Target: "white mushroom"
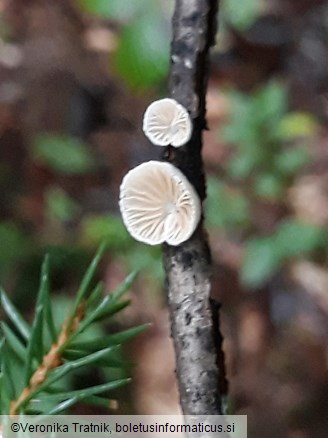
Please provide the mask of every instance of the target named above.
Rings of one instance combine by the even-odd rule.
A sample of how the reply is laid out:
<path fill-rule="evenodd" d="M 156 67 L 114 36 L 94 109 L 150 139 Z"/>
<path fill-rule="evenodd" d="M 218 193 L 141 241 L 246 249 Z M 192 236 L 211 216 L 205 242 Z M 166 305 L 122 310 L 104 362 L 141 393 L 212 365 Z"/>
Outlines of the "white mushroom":
<path fill-rule="evenodd" d="M 173 99 L 165 98 L 154 102 L 148 107 L 144 115 L 143 124 L 143 130 L 145 134 L 153 144 L 161 146 L 171 145 L 175 147 L 180 147 L 188 142 L 192 133 L 192 123 L 189 114 L 185 108 Z"/>
<path fill-rule="evenodd" d="M 201 216 L 201 204 L 196 191 L 181 171 L 168 162 L 149 161 L 138 166 L 130 171 L 124 178 L 120 190 L 120 208 L 123 220 L 130 234 L 137 240 L 152 245 L 166 242 L 171 245 L 175 246 L 187 240 L 193 233 L 196 228 Z"/>

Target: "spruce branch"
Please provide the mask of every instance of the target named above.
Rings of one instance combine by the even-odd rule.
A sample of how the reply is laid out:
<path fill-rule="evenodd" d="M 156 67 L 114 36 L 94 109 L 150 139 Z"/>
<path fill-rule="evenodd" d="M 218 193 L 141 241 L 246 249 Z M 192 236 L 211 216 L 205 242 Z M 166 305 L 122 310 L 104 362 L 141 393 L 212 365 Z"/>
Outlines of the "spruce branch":
<path fill-rule="evenodd" d="M 10 407 L 9 415 L 17 415 L 20 411 L 33 397 L 38 391 L 40 387 L 46 380 L 51 370 L 55 369 L 63 363 L 62 353 L 69 340 L 71 335 L 74 333 L 83 317 L 84 310 L 81 304 L 77 309 L 76 314 L 69 327 L 67 323 L 64 323 L 57 340 L 51 347 L 48 353 L 43 358 L 41 363 L 37 369 L 28 380 L 27 384 L 19 396 L 17 400 L 12 401 Z M 27 361 L 29 371 L 31 367 L 30 361 Z M 31 336 L 31 343 L 28 345 L 32 345 L 33 339 Z M 37 321 L 37 317 L 36 315 L 35 321 Z"/>
<path fill-rule="evenodd" d="M 97 268 L 106 248 L 104 243 L 99 249 L 83 277 L 71 310 L 60 327 L 56 329 L 50 297 L 49 274 L 49 256 L 45 258 L 41 271 L 40 284 L 37 300 L 34 319 L 31 325 L 28 324 L 3 290 L 1 290 L 1 305 L 11 324 L 1 321 L 0 352 L 0 414 L 58 414 L 80 401 L 97 406 L 109 406 L 111 401 L 99 395 L 129 383 L 129 378 L 117 379 L 103 384 L 76 390 L 68 390 L 60 385 L 63 378 L 78 369 L 91 366 L 125 368 L 126 364 L 121 357 L 121 345 L 147 328 L 147 325 L 138 326 L 99 338 L 91 339 L 87 342 L 80 340 L 81 335 L 95 324 L 116 315 L 129 304 L 129 300 L 121 301 L 122 296 L 129 290 L 137 273 L 130 274 L 122 284 L 112 293 L 104 296 L 104 289 L 102 283 L 92 287 Z M 23 373 L 23 382 L 20 377 Z"/>

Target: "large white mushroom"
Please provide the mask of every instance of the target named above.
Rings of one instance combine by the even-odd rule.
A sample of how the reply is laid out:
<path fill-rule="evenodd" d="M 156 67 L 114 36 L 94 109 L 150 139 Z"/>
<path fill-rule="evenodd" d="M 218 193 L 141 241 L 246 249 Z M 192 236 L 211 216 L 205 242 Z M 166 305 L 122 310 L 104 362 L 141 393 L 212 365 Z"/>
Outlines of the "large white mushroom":
<path fill-rule="evenodd" d="M 119 204 L 123 220 L 130 234 L 137 240 L 152 245 L 166 242 L 171 245 L 176 246 L 187 240 L 194 232 L 200 219 L 201 213 L 201 204 L 196 191 L 181 171 L 168 162 L 149 161 L 138 166 L 128 172 L 121 183 Z"/>
<path fill-rule="evenodd" d="M 145 134 L 153 144 L 161 146 L 171 145 L 175 147 L 180 147 L 188 142 L 192 133 L 192 123 L 188 111 L 181 105 L 173 99 L 166 98 L 152 102 L 144 114 L 143 125 L 143 130 Z"/>

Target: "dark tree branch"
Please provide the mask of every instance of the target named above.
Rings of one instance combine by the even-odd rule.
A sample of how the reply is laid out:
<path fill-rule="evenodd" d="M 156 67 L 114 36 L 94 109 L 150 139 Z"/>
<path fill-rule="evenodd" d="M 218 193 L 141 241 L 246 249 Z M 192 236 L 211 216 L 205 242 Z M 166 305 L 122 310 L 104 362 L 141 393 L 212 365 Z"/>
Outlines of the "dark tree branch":
<path fill-rule="evenodd" d="M 191 239 L 177 247 L 164 245 L 164 263 L 166 274 L 168 293 L 168 299 L 176 357 L 177 374 L 182 408 L 185 415 L 216 415 L 222 413 L 222 386 L 219 382 L 225 381 L 218 318 L 218 307 L 210 301 L 211 278 L 211 257 L 206 235 L 201 223 Z M 207 128 L 205 116 L 206 110 L 205 101 L 209 68 L 209 49 L 214 43 L 216 31 L 218 0 L 176 0 L 176 6 L 173 18 L 173 35 L 171 51 L 170 95 L 188 109 L 193 121 L 193 135 L 187 145 L 177 149 L 169 146 L 165 152 L 164 158 L 180 168 L 195 187 L 202 201 L 206 198 L 206 190 L 201 153 L 202 145 L 202 131 Z"/>

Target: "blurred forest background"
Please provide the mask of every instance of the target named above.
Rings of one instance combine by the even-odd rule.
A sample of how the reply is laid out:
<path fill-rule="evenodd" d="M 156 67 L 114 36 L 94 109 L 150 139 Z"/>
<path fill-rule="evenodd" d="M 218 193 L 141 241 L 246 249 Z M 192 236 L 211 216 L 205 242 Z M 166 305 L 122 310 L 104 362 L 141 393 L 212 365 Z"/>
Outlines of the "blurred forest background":
<path fill-rule="evenodd" d="M 208 178 L 208 197 L 205 208 L 214 266 L 213 293 L 222 303 L 222 325 L 230 390 L 229 403 L 232 413 L 248 414 L 249 437 L 326 437 L 328 432 L 328 382 L 327 378 L 328 296 L 328 3 L 318 0 L 222 0 L 217 44 L 212 57 L 207 103 L 209 131 L 204 134 L 204 157 Z M 30 318 L 43 255 L 50 252 L 55 305 L 59 313 L 67 306 L 94 250 L 104 238 L 109 238 L 110 250 L 99 274 L 111 291 L 131 269 L 142 269 L 132 291 L 132 304 L 108 331 L 150 321 L 153 327 L 133 342 L 125 354 L 133 364 L 134 383 L 119 393 L 119 411 L 123 413 L 172 414 L 179 412 L 174 370 L 174 360 L 165 305 L 164 279 L 160 247 L 149 247 L 133 241 L 126 232 L 118 211 L 118 191 L 123 175 L 132 167 L 144 161 L 160 157 L 161 150 L 151 145 L 142 133 L 142 118 L 146 107 L 153 100 L 166 95 L 169 63 L 170 23 L 174 1 L 164 0 L 0 0 L 0 280 L 16 303 Z M 101 378 L 91 375 L 83 378 Z"/>

